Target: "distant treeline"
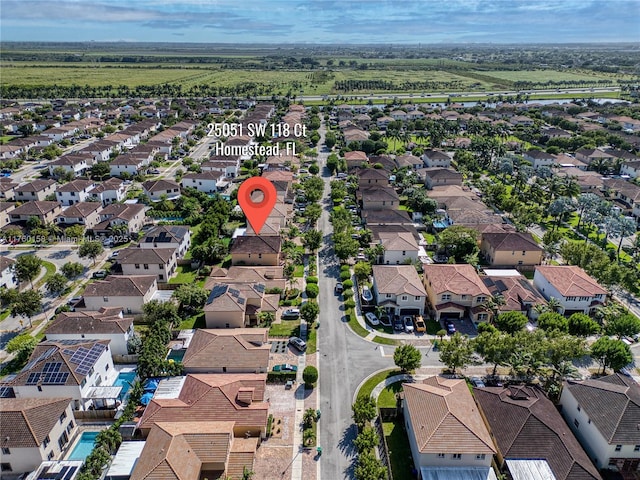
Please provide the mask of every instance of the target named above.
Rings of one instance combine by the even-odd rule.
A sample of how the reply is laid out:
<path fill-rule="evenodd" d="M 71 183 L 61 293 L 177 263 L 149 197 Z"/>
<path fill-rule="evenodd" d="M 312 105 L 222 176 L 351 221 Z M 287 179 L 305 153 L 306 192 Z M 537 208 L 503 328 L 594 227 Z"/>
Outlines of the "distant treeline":
<path fill-rule="evenodd" d="M 459 81 L 443 82 L 436 82 L 424 81 L 395 83 L 391 81 L 377 80 L 343 80 L 334 82 L 333 88 L 337 91 L 344 92 L 369 90 L 382 91 L 412 91 L 427 90 L 429 91 L 447 89 L 452 90 L 458 90 L 463 88 L 463 83 Z"/>

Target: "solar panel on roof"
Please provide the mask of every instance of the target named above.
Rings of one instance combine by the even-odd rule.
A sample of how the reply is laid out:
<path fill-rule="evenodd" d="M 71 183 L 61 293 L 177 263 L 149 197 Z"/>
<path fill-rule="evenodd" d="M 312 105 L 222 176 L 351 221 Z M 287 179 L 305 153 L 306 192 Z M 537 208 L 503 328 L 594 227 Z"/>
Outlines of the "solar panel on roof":
<path fill-rule="evenodd" d="M 53 372 L 57 372 L 59 371 L 62 364 L 63 363 L 57 362 L 48 362 L 44 364 L 43 373 Z"/>
<path fill-rule="evenodd" d="M 502 280 L 497 280 L 495 283 L 496 286 L 500 292 L 506 291 L 508 289 Z"/>
<path fill-rule="evenodd" d="M 265 289 L 265 285 L 263 284 L 256 284 L 255 286 L 255 290 L 260 293 L 264 293 Z"/>
<path fill-rule="evenodd" d="M 0 387 L 0 398 L 15 398 L 15 394 L 13 388 L 11 387 Z"/>
<path fill-rule="evenodd" d="M 240 293 L 239 290 L 231 288 L 229 288 L 229 292 L 232 296 L 237 297 L 241 294 Z"/>
<path fill-rule="evenodd" d="M 45 374 L 43 380 L 42 384 L 59 385 L 64 385 L 68 379 L 69 373 L 65 372 L 58 372 L 52 373 Z"/>
<path fill-rule="evenodd" d="M 36 372 L 30 374 L 26 382 L 26 385 L 32 385 L 37 384 L 40 378 L 41 374 L 40 372 Z"/>
<path fill-rule="evenodd" d="M 241 297 L 238 298 L 238 302 L 241 306 L 242 305 L 245 303 L 245 299 Z"/>

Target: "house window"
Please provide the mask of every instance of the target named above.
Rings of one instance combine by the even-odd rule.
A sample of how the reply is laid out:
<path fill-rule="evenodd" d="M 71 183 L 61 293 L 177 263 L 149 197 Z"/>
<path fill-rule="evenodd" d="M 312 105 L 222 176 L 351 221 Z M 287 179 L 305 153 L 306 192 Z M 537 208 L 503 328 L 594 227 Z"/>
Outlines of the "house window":
<path fill-rule="evenodd" d="M 163 274 L 159 274 L 159 280 L 164 280 L 164 278 Z"/>
<path fill-rule="evenodd" d="M 576 419 L 574 419 L 574 424 L 576 428 L 579 428 L 580 422 Z"/>
<path fill-rule="evenodd" d="M 577 411 L 580 412 L 581 411 L 581 407 L 579 404 L 577 407 Z"/>
<path fill-rule="evenodd" d="M 140 264 L 135 264 L 135 269 L 140 269 Z"/>
<path fill-rule="evenodd" d="M 41 392 L 43 391 L 42 387 L 43 386 L 39 385 L 38 384 L 37 389 L 40 393 Z"/>
<path fill-rule="evenodd" d="M 640 450 L 640 445 L 635 445 L 634 450 L 634 452 L 639 452 Z"/>
<path fill-rule="evenodd" d="M 445 453 L 439 453 L 438 456 L 438 458 L 445 458 Z"/>
<path fill-rule="evenodd" d="M 468 295 L 465 294 L 461 295 L 461 299 L 464 300 L 468 299 L 467 298 L 467 296 Z"/>
<path fill-rule="evenodd" d="M 461 454 L 457 453 L 453 454 L 452 454 L 451 458 L 455 460 L 460 460 L 461 458 Z"/>
<path fill-rule="evenodd" d="M 486 454 L 477 454 L 476 456 L 476 460 L 484 460 L 486 456 Z"/>
<path fill-rule="evenodd" d="M 104 303 L 108 303 L 109 299 L 109 297 L 103 297 L 103 301 Z"/>
<path fill-rule="evenodd" d="M 402 255 L 405 256 L 406 255 L 406 251 L 402 251 Z"/>
<path fill-rule="evenodd" d="M 451 300 L 451 295 L 449 294 L 443 294 L 442 296 L 442 300 L 444 301 Z"/>
<path fill-rule="evenodd" d="M 487 321 L 487 313 L 479 313 L 477 317 L 478 321 Z"/>
<path fill-rule="evenodd" d="M 565 298 L 567 302 L 568 301 L 575 301 L 577 297 L 571 296 L 572 297 L 567 297 Z"/>
<path fill-rule="evenodd" d="M 70 196 L 74 197 L 75 196 L 75 192 L 70 192 Z"/>
<path fill-rule="evenodd" d="M 622 445 L 618 444 L 617 446 L 616 444 L 615 451 L 617 452 L 621 451 L 622 447 Z"/>
<path fill-rule="evenodd" d="M 50 438 L 48 434 L 44 439 L 43 444 L 45 448 L 49 445 L 50 441 Z"/>
<path fill-rule="evenodd" d="M 386 294 L 386 298 L 392 298 L 392 294 L 388 293 Z"/>
<path fill-rule="evenodd" d="M 73 428 L 74 428 L 74 424 L 73 420 L 71 420 L 68 425 L 66 429 L 67 433 L 70 433 Z"/>
<path fill-rule="evenodd" d="M 67 416 L 66 412 L 64 412 L 60 415 L 59 420 L 62 425 L 63 421 L 67 418 Z"/>
<path fill-rule="evenodd" d="M 105 371 L 108 371 L 110 367 L 109 364 L 106 364 L 105 367 Z"/>
<path fill-rule="evenodd" d="M 52 451 L 47 455 L 47 458 L 50 462 L 54 457 L 54 452 Z"/>
<path fill-rule="evenodd" d="M 416 301 L 420 301 L 421 299 L 421 297 L 419 296 L 415 296 L 414 299 Z"/>
<path fill-rule="evenodd" d="M 5 455 L 9 455 L 11 453 L 9 448 L 3 447 L 2 450 L 2 454 Z"/>
<path fill-rule="evenodd" d="M 147 270 L 149 269 L 149 265 L 148 264 L 144 264 L 143 267 L 146 271 Z"/>
<path fill-rule="evenodd" d="M 484 303 L 486 301 L 486 297 L 484 296 L 478 296 L 476 301 L 478 302 L 476 303 Z"/>
<path fill-rule="evenodd" d="M 526 255 L 526 251 L 522 251 L 522 255 L 525 256 Z"/>
<path fill-rule="evenodd" d="M 518 260 L 518 265 L 523 265 L 523 261 L 521 259 L 519 262 Z"/>
<path fill-rule="evenodd" d="M 406 296 L 403 296 L 401 297 L 402 301 L 406 301 L 408 300 L 408 296 L 404 295 Z"/>
<path fill-rule="evenodd" d="M 12 470 L 11 464 L 9 463 L 4 463 L 4 462 L 0 464 L 0 471 L 7 472 L 11 472 Z"/>

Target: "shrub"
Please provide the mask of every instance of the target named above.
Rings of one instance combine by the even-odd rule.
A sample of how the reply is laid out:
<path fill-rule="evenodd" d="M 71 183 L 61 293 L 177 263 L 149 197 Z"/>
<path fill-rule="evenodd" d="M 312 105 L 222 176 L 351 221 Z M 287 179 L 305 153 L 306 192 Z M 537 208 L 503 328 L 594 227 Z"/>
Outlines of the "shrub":
<path fill-rule="evenodd" d="M 348 288 L 343 291 L 343 298 L 348 299 L 349 299 L 353 296 L 353 292 L 354 293 L 352 289 Z"/>
<path fill-rule="evenodd" d="M 341 271 L 340 275 L 340 279 L 344 281 L 349 280 L 351 277 L 351 275 L 349 271 Z"/>
<path fill-rule="evenodd" d="M 348 271 L 350 271 L 350 266 L 345 264 L 346 265 L 341 265 L 340 269 L 342 273 L 344 271 L 350 272 Z"/>
<path fill-rule="evenodd" d="M 344 302 L 344 304 L 346 309 L 353 309 L 355 306 L 355 301 L 352 299 L 350 299 Z"/>
<path fill-rule="evenodd" d="M 306 385 L 312 386 L 317 382 L 318 378 L 318 371 L 316 367 L 312 366 L 306 366 L 303 372 L 303 379 Z"/>
<path fill-rule="evenodd" d="M 305 291 L 308 297 L 311 298 L 315 298 L 318 296 L 319 292 L 319 287 L 315 284 L 308 284 L 306 287 Z"/>
<path fill-rule="evenodd" d="M 343 286 L 345 289 L 349 289 L 353 287 L 353 281 L 349 279 L 343 282 Z"/>
<path fill-rule="evenodd" d="M 306 278 L 306 282 L 309 284 L 317 284 L 318 282 L 318 277 L 313 276 L 309 276 Z"/>
<path fill-rule="evenodd" d="M 297 375 L 296 372 L 284 371 L 286 372 L 272 372 L 267 372 L 267 382 L 274 383 L 284 383 L 289 380 L 295 380 Z"/>

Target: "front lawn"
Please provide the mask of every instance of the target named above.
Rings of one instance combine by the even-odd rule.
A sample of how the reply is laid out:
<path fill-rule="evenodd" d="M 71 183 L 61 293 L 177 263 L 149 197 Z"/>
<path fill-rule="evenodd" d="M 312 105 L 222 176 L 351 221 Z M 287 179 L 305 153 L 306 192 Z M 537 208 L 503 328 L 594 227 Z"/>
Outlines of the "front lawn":
<path fill-rule="evenodd" d="M 308 328 L 307 333 L 308 331 L 308 337 L 306 340 L 307 345 L 307 349 L 306 353 L 308 354 L 312 354 L 316 352 L 317 348 L 317 330 L 314 325 L 314 327 Z"/>
<path fill-rule="evenodd" d="M 281 320 L 281 323 L 274 323 L 270 326 L 269 331 L 269 337 L 285 337 L 298 336 L 300 331 L 300 319 L 296 320 Z"/>
<path fill-rule="evenodd" d="M 397 406 L 396 398 L 396 394 L 400 393 L 403 389 L 402 382 L 396 382 L 384 388 L 380 394 L 378 398 L 377 404 L 379 408 L 393 408 Z"/>
<path fill-rule="evenodd" d="M 401 371 L 397 369 L 390 369 L 379 372 L 368 379 L 361 387 L 358 392 L 358 397 L 364 396 L 366 397 L 371 396 L 372 391 L 379 383 L 383 382 L 386 378 L 401 374 Z"/>

